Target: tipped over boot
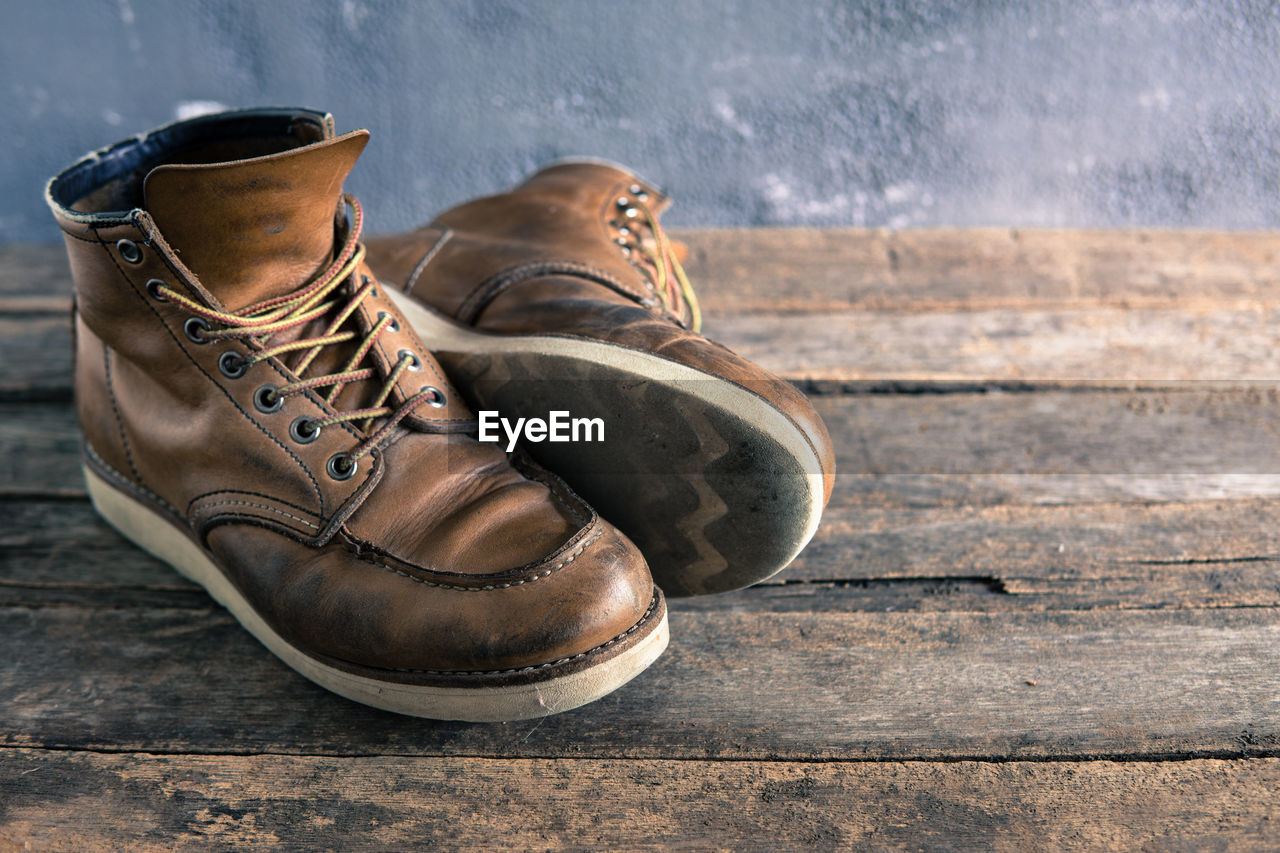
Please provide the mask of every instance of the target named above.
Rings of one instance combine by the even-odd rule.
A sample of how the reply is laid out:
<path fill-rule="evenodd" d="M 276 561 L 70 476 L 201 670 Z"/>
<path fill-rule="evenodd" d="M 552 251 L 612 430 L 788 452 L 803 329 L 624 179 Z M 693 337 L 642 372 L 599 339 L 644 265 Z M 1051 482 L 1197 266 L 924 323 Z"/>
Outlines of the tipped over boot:
<path fill-rule="evenodd" d="M 509 192 L 476 200 L 445 212 L 416 232 L 369 240 L 369 266 L 390 286 L 406 315 L 478 409 L 494 409 L 506 418 L 544 418 L 555 410 L 603 424 L 603 442 L 554 442 L 533 437 L 526 447 L 545 465 L 562 476 L 641 547 L 659 585 L 670 595 L 713 593 L 744 587 L 771 576 L 787 565 L 813 536 L 834 482 L 834 455 L 826 429 L 808 401 L 794 387 L 700 334 L 701 317 L 694 291 L 681 266 L 678 246 L 668 239 L 657 219 L 669 201 L 658 188 L 617 166 L 598 162 L 565 162 L 542 170 Z"/>
<path fill-rule="evenodd" d="M 637 549 L 554 476 L 475 439 L 476 420 L 418 336 L 365 267 L 359 204 L 340 190 L 369 136 L 364 130 L 335 137 L 330 116 L 303 110 L 260 110 L 207 116 L 170 125 L 91 154 L 50 181 L 47 198 L 66 238 L 76 292 L 76 403 L 84 434 L 85 473 L 93 505 L 124 535 L 201 585 L 267 647 L 297 671 L 334 692 L 369 705 L 419 717 L 510 721 L 580 706 L 619 687 L 650 665 L 667 644 L 666 608 Z"/>

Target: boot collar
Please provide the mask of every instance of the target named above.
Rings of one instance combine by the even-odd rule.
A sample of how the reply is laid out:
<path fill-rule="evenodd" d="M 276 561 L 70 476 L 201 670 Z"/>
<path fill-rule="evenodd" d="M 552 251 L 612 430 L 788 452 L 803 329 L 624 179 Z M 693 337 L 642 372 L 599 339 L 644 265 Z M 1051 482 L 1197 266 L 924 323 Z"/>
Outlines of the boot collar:
<path fill-rule="evenodd" d="M 370 136 L 362 130 L 274 154 L 219 163 L 162 165 L 149 172 L 144 183 L 145 209 L 180 261 L 222 305 L 233 310 L 296 290 L 332 260 L 342 185 Z"/>
<path fill-rule="evenodd" d="M 294 288 L 328 261 L 334 240 L 334 221 L 341 184 L 368 136 L 363 131 L 335 139 L 333 120 L 328 114 L 304 109 L 259 109 L 221 113 L 180 121 L 93 152 L 49 181 L 45 199 L 65 231 L 89 231 L 132 223 L 165 244 L 189 268 L 191 288 L 206 301 L 234 309 L 260 298 L 263 292 Z M 276 251 L 280 256 L 264 264 L 264 257 Z M 157 215 L 154 220 L 148 209 L 153 204 Z M 258 192 L 264 178 L 270 186 Z"/>

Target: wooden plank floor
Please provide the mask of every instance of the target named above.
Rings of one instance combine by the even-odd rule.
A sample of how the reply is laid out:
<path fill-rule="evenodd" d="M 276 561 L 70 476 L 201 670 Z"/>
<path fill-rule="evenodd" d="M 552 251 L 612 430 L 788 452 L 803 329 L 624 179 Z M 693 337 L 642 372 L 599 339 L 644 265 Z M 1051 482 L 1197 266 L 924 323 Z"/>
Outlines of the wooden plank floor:
<path fill-rule="evenodd" d="M 344 849 L 417 847 L 699 849 L 1276 849 L 1280 834 L 1280 235 L 1200 232 L 730 230 L 684 232 L 710 335 L 783 374 L 811 394 L 837 445 L 840 476 L 818 536 L 787 572 L 753 590 L 672 603 L 672 648 L 648 673 L 597 704 L 537 722 L 478 725 L 411 720 L 355 705 L 311 685 L 264 651 L 200 590 L 127 544 L 95 518 L 83 494 L 69 379 L 69 277 L 60 248 L 0 247 L 0 849 L 162 849 L 252 845 Z"/>

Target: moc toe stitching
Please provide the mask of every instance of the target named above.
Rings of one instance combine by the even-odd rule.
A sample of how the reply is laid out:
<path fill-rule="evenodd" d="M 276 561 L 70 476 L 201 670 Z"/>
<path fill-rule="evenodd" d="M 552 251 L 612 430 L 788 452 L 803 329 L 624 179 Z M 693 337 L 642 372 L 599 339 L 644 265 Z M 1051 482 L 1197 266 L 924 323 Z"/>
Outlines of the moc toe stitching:
<path fill-rule="evenodd" d="M 533 575 L 479 586 L 465 586 L 434 581 L 411 574 L 398 568 L 362 555 L 355 555 L 361 560 L 423 585 L 444 589 L 467 592 L 500 590 L 521 586 L 543 579 L 570 564 L 588 548 L 602 537 L 605 531 L 601 529 L 589 538 L 581 542 L 565 557 L 553 565 Z"/>
<path fill-rule="evenodd" d="M 630 627 L 606 641 L 582 652 L 543 663 L 505 669 L 483 670 L 443 670 L 388 667 L 389 671 L 438 675 L 475 676 L 485 676 L 514 674 L 536 672 L 582 659 L 613 646 L 640 630 L 653 616 L 660 602 L 659 595 L 655 592 L 646 610 L 639 620 Z"/>

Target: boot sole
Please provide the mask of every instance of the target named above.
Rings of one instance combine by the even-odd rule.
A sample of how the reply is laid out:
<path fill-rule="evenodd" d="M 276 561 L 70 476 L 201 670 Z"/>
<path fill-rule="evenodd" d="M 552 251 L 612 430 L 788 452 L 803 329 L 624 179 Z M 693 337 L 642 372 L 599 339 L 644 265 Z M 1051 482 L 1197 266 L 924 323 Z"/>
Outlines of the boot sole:
<path fill-rule="evenodd" d="M 625 684 L 653 663 L 668 646 L 669 635 L 666 609 L 660 595 L 641 632 L 593 652 L 602 660 L 593 665 L 583 659 L 541 667 L 537 681 L 503 686 L 440 687 L 367 677 L 324 663 L 290 643 L 269 625 L 202 549 L 163 514 L 114 486 L 86 465 L 84 471 L 90 497 L 97 512 L 122 535 L 200 586 L 233 615 L 246 630 L 295 671 L 324 688 L 359 703 L 402 714 L 433 719 L 490 722 L 536 718 L 576 708 L 600 698 Z M 483 677 L 485 673 L 467 673 L 466 677 Z M 556 668 L 570 671 L 557 676 Z"/>
<path fill-rule="evenodd" d="M 800 427 L 763 398 L 721 377 L 646 352 L 583 338 L 545 335 L 502 335 L 477 331 L 445 317 L 401 293 L 388 289 L 410 323 L 477 408 L 495 409 L 507 417 L 543 417 L 553 410 L 605 421 L 604 443 L 521 443 L 543 465 L 561 476 L 606 518 L 625 532 L 641 549 L 659 586 L 670 596 L 709 594 L 742 588 L 767 579 L 789 564 L 815 534 L 823 507 L 823 481 L 820 461 Z"/>

